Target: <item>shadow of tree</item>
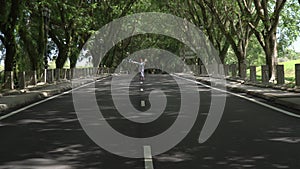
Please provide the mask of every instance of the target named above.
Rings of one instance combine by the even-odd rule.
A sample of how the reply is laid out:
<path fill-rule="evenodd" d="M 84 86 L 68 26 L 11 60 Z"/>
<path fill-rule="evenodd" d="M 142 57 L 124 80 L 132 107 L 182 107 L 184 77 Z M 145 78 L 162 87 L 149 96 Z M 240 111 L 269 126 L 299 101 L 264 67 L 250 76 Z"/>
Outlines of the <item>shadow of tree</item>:
<path fill-rule="evenodd" d="M 136 169 L 143 168 L 143 163 L 142 159 L 132 159 L 119 157 L 109 153 L 102 149 L 91 140 L 85 133 L 79 123 L 73 107 L 72 99 L 71 95 L 66 95 L 54 100 L 50 101 L 25 111 L 1 122 L 0 129 L 1 136 L 0 143 L 0 169 L 25 169 L 29 168 L 32 169 L 39 168 L 48 169 L 91 168 L 119 168 L 132 168 Z"/>

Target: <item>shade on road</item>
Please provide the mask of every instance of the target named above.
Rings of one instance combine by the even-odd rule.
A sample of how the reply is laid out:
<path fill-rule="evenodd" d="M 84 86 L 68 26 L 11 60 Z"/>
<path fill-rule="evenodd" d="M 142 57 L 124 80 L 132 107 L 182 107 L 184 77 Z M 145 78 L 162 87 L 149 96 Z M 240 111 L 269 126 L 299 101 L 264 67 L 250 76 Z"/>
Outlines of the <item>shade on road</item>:
<path fill-rule="evenodd" d="M 223 169 L 256 168 L 262 169 L 275 168 L 300 168 L 300 120 L 277 112 L 273 110 L 235 96 L 221 92 L 215 94 L 225 96 L 227 100 L 222 119 L 216 131 L 208 141 L 202 144 L 198 143 L 199 134 L 207 117 L 211 102 L 211 89 L 199 84 L 198 89 L 200 96 L 200 104 L 198 117 L 194 126 L 187 136 L 177 146 L 162 154 L 153 157 L 153 168 L 158 169 L 192 169 L 213 168 Z M 134 159 L 118 156 L 106 151 L 93 142 L 81 127 L 76 115 L 71 94 L 67 94 L 30 108 L 15 115 L 0 121 L 0 169 L 9 168 L 19 169 L 34 168 L 83 168 L 106 169 L 140 169 L 145 168 L 144 158 Z M 160 89 L 166 93 L 168 101 L 165 112 L 156 120 L 150 123 L 144 124 L 135 123 L 121 116 L 115 109 L 111 95 L 111 77 L 95 83 L 97 101 L 105 119 L 112 127 L 119 132 L 131 137 L 142 138 L 152 137 L 167 130 L 176 120 L 180 106 L 180 93 L 174 77 L 167 75 L 149 75 L 143 85 L 143 92 L 137 77 L 132 80 L 129 92 L 132 105 L 140 111 L 145 111 L 150 108 L 150 103 L 147 97 L 151 90 Z M 145 107 L 140 106 L 141 100 L 145 101 Z M 90 85 L 90 90 L 95 86 Z"/>

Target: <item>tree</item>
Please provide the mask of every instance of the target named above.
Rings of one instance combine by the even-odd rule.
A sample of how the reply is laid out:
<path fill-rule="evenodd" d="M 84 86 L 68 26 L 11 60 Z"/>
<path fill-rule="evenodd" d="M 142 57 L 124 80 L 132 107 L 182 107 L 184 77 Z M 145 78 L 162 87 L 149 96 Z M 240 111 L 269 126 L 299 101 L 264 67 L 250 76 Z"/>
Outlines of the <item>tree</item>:
<path fill-rule="evenodd" d="M 253 33 L 248 23 L 249 21 L 249 15 L 253 15 L 253 10 L 250 9 L 251 4 L 251 0 L 244 0 L 242 4 L 241 0 L 235 1 L 222 1 L 221 3 L 210 0 L 199 0 L 198 3 L 208 8 L 210 13 L 213 15 L 219 28 L 226 38 L 226 39 L 230 44 L 238 60 L 239 72 L 239 76 L 245 77 L 246 73 L 246 67 L 243 66 L 247 64 L 246 63 L 247 50 L 250 38 Z M 257 25 L 256 19 L 254 19 L 253 25 Z"/>
<path fill-rule="evenodd" d="M 281 13 L 280 18 L 281 18 L 279 22 L 278 29 L 278 57 L 285 57 L 286 51 L 297 39 L 300 35 L 300 5 L 297 4 L 296 0 L 290 0 L 292 1 L 287 1 L 287 2 L 284 8 Z"/>
<path fill-rule="evenodd" d="M 276 71 L 277 59 L 278 55 L 277 46 L 277 30 L 280 18 L 280 14 L 286 3 L 286 0 L 279 0 L 275 2 L 275 4 L 268 0 L 254 0 L 253 2 L 255 7 L 256 13 L 259 18 L 261 25 L 259 26 L 255 25 L 253 21 L 249 23 L 259 43 L 262 47 L 265 53 L 266 57 L 266 63 L 269 67 L 269 74 L 270 80 L 275 80 Z"/>
<path fill-rule="evenodd" d="M 4 80 L 7 85 L 6 87 L 11 88 L 10 84 L 12 84 L 13 79 L 8 72 L 14 71 L 16 74 L 16 67 L 17 45 L 16 34 L 17 30 L 18 22 L 21 16 L 21 12 L 23 5 L 23 1 L 21 0 L 9 0 L 11 1 L 0 0 L 1 7 L 0 8 L 0 32 L 1 30 L 0 38 L 2 42 L 5 47 L 6 54 L 5 57 L 5 63 L 4 67 L 5 71 Z"/>
<path fill-rule="evenodd" d="M 26 4 L 23 11 L 23 17 L 20 23 L 19 30 L 19 35 L 21 42 L 20 44 L 22 48 L 25 52 L 24 52 L 22 57 L 28 57 L 30 62 L 30 70 L 35 71 L 43 68 L 43 62 L 46 45 L 47 40 L 45 36 L 45 26 L 42 14 L 42 11 L 44 7 L 42 4 L 38 3 L 39 1 L 26 0 L 25 4 Z"/>
<path fill-rule="evenodd" d="M 58 55 L 56 59 L 56 67 L 59 68 L 63 68 L 64 64 L 68 58 L 72 55 L 71 52 L 75 53 L 76 52 L 77 54 L 78 49 L 74 48 L 75 45 L 77 48 L 77 40 L 79 39 L 77 31 L 77 28 L 79 28 L 84 25 L 77 25 L 77 17 L 79 17 L 83 15 L 84 14 L 79 12 L 81 12 L 81 8 L 82 2 L 80 1 L 71 2 L 67 1 L 54 1 L 50 3 L 49 4 L 49 5 L 53 14 L 52 14 L 50 22 L 50 27 L 49 34 L 51 38 L 57 46 L 59 51 Z"/>
<path fill-rule="evenodd" d="M 6 50 L 5 65 L 5 71 L 13 71 L 14 67 L 15 59 L 17 52 L 16 35 L 16 31 L 18 23 L 19 18 L 20 18 L 23 0 L 12 0 L 8 1 L 4 0 L 1 0 L 0 3 L 1 4 L 0 11 L 0 30 L 2 34 L 0 34 L 0 38 Z"/>
<path fill-rule="evenodd" d="M 99 21 L 93 25 L 98 29 L 94 29 L 95 31 L 114 20 L 114 19 L 122 17 L 128 14 L 131 14 L 137 11 L 141 4 L 145 3 L 145 1 L 130 0 L 128 1 L 106 1 L 102 3 L 97 3 L 97 6 L 95 12 L 93 16 L 93 19 Z M 115 45 L 106 55 L 102 60 L 100 64 L 105 65 L 109 67 L 116 67 L 117 65 L 124 56 L 125 58 L 125 51 L 131 41 L 131 38 L 128 38 L 120 43 Z M 106 39 L 109 40 L 114 36 L 118 35 L 117 29 L 113 28 L 107 34 L 107 35 Z M 94 43 L 93 44 L 93 49 L 98 48 L 100 51 L 102 47 L 98 45 L 105 45 L 106 42 L 98 42 Z M 98 60 L 99 55 L 95 49 L 92 53 L 93 59 Z M 94 60 L 94 64 L 98 64 L 98 62 Z M 98 65 L 93 65 L 96 66 L 100 66 Z M 99 46 L 94 46 L 97 45 Z"/>
<path fill-rule="evenodd" d="M 50 36 L 57 46 L 59 50 L 58 56 L 56 60 L 56 66 L 61 69 L 68 57 L 71 63 L 71 68 L 75 67 L 79 54 L 82 48 L 91 35 L 105 24 L 111 21 L 115 18 L 125 16 L 130 9 L 132 5 L 136 0 L 124 1 L 96 1 L 98 0 L 90 1 L 81 1 L 80 0 L 71 2 L 67 1 L 53 1 L 50 5 L 53 10 L 55 15 L 51 19 L 51 27 L 49 32 Z"/>
<path fill-rule="evenodd" d="M 188 21 L 192 23 L 201 29 L 202 29 L 203 33 L 207 35 L 209 40 L 213 45 L 215 49 L 219 52 L 220 59 L 223 64 L 227 52 L 230 46 L 230 45 L 223 34 L 218 28 L 214 16 L 213 18 L 210 14 L 208 10 L 202 3 L 198 3 L 195 1 L 188 0 L 183 3 L 179 1 L 168 2 L 169 12 L 170 12 L 180 17 L 184 18 Z"/>

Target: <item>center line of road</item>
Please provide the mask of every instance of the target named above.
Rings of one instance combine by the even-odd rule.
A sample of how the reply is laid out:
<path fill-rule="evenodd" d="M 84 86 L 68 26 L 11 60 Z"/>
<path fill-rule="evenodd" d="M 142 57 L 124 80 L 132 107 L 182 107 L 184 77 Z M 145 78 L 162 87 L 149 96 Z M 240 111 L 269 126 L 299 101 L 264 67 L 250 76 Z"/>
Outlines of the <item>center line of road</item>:
<path fill-rule="evenodd" d="M 151 146 L 145 146 L 143 147 L 144 151 L 144 159 L 145 169 L 154 169 L 153 164 L 151 149 Z"/>
<path fill-rule="evenodd" d="M 300 118 L 300 115 L 295 114 L 295 113 L 284 110 L 267 104 L 256 100 L 236 93 L 230 92 L 229 91 L 216 88 L 202 83 L 194 80 L 184 78 L 173 74 L 172 76 L 182 79 L 199 84 L 205 87 L 211 88 L 211 89 L 219 91 L 230 94 L 237 97 L 244 99 L 249 101 L 260 105 L 276 111 L 289 116 L 297 118 Z"/>
<path fill-rule="evenodd" d="M 145 106 L 145 101 L 143 100 L 141 100 L 141 107 L 145 107 L 146 105 Z"/>

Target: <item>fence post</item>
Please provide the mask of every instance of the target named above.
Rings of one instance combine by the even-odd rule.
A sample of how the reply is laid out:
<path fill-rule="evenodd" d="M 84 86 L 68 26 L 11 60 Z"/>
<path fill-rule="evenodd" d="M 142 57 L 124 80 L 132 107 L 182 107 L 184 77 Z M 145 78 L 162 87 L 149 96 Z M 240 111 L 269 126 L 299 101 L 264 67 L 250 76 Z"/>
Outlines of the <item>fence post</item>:
<path fill-rule="evenodd" d="M 208 74 L 205 66 L 203 65 L 201 65 L 201 74 L 205 76 L 207 76 L 207 74 Z"/>
<path fill-rule="evenodd" d="M 0 82 L 1 84 L 3 77 L 2 79 L 2 75 L 3 71 L 0 71 L 0 79 L 1 77 Z"/>
<path fill-rule="evenodd" d="M 262 83 L 265 84 L 269 83 L 269 70 L 268 65 L 263 65 L 262 67 L 261 65 L 262 79 Z"/>
<path fill-rule="evenodd" d="M 75 68 L 74 70 L 73 79 L 75 79 L 79 78 L 79 73 L 78 69 L 80 68 Z"/>
<path fill-rule="evenodd" d="M 225 75 L 224 76 L 225 71 L 224 68 L 224 64 L 219 64 L 218 67 L 218 76 L 222 77 L 220 76 L 224 77 Z"/>
<path fill-rule="evenodd" d="M 93 68 L 89 68 L 89 76 L 92 77 L 93 77 Z"/>
<path fill-rule="evenodd" d="M 31 83 L 32 85 L 36 85 L 37 83 L 37 71 L 35 70 L 33 71 L 31 71 L 31 79 L 32 77 Z"/>
<path fill-rule="evenodd" d="M 84 77 L 85 79 L 88 75 L 88 68 L 84 68 Z"/>
<path fill-rule="evenodd" d="M 92 77 L 93 73 L 93 70 L 90 68 L 88 68 L 88 71 L 89 75 L 87 76 Z"/>
<path fill-rule="evenodd" d="M 67 79 L 67 69 L 62 69 L 62 79 Z"/>
<path fill-rule="evenodd" d="M 82 76 L 84 79 L 87 75 L 86 74 L 86 68 L 82 68 Z"/>
<path fill-rule="evenodd" d="M 225 77 L 228 77 L 229 75 L 229 65 L 226 65 L 225 63 L 224 68 L 224 73 Z"/>
<path fill-rule="evenodd" d="M 82 74 L 82 68 L 77 68 L 76 71 L 76 78 L 81 78 Z"/>
<path fill-rule="evenodd" d="M 74 68 L 74 70 L 73 79 L 77 79 L 79 77 L 79 73 L 78 68 Z"/>
<path fill-rule="evenodd" d="M 71 73 L 70 69 L 66 69 L 66 78 L 67 80 L 71 80 Z"/>
<path fill-rule="evenodd" d="M 78 75 L 77 73 L 77 78 L 81 78 L 83 73 L 83 68 L 79 68 L 77 69 Z"/>
<path fill-rule="evenodd" d="M 212 72 L 212 77 L 217 77 L 219 73 L 219 64 L 215 63 L 213 64 L 212 65 L 212 69 L 211 74 Z"/>
<path fill-rule="evenodd" d="M 250 66 L 250 81 L 256 83 L 257 81 L 256 70 L 256 66 Z"/>
<path fill-rule="evenodd" d="M 198 72 L 197 65 L 193 65 L 193 70 L 192 70 L 195 75 L 198 75 Z"/>
<path fill-rule="evenodd" d="M 43 78 L 43 82 L 46 83 L 47 83 L 47 69 L 44 69 Z"/>
<path fill-rule="evenodd" d="M 296 64 L 295 67 L 295 82 L 296 80 L 295 84 L 296 82 L 296 87 L 299 88 L 300 88 L 300 64 Z"/>
<path fill-rule="evenodd" d="M 26 86 L 25 75 L 25 71 L 21 71 L 23 72 L 19 72 L 19 87 L 20 89 L 24 89 Z"/>
<path fill-rule="evenodd" d="M 53 83 L 54 79 L 54 70 L 52 69 L 48 69 L 47 72 L 47 83 Z"/>
<path fill-rule="evenodd" d="M 240 64 L 241 68 L 240 66 L 240 72 L 241 70 L 240 74 L 240 78 L 242 79 L 246 79 L 247 75 L 247 65 L 243 63 L 244 64 Z"/>
<path fill-rule="evenodd" d="M 285 79 L 284 75 L 285 77 L 284 72 L 284 65 L 277 65 L 276 68 L 276 76 L 277 84 L 281 85 L 285 83 Z"/>
<path fill-rule="evenodd" d="M 104 73 L 103 67 L 100 67 L 100 74 L 103 75 Z"/>
<path fill-rule="evenodd" d="M 75 72 L 75 68 L 71 68 L 70 71 L 70 80 L 75 79 L 75 75 L 76 77 Z"/>
<path fill-rule="evenodd" d="M 59 81 L 60 79 L 60 68 L 56 68 L 55 70 L 56 72 L 55 71 L 55 76 L 56 78 L 55 77 L 56 81 Z"/>
<path fill-rule="evenodd" d="M 231 74 L 232 72 L 231 77 L 235 78 L 237 74 L 237 68 L 236 64 L 231 64 L 230 68 L 231 66 Z"/>
<path fill-rule="evenodd" d="M 5 85 L 6 90 L 7 89 L 9 89 L 13 90 L 14 88 L 14 80 L 13 82 L 14 76 L 13 71 L 5 71 L 4 75 L 5 77 L 4 81 Z"/>
<path fill-rule="evenodd" d="M 84 75 L 84 68 L 80 68 L 79 70 L 80 72 L 80 76 L 79 76 L 81 79 Z"/>
<path fill-rule="evenodd" d="M 89 68 L 87 68 L 87 77 L 90 77 L 91 75 L 91 69 Z"/>
<path fill-rule="evenodd" d="M 95 66 L 93 69 L 93 76 L 97 76 L 97 70 L 98 70 Z"/>

